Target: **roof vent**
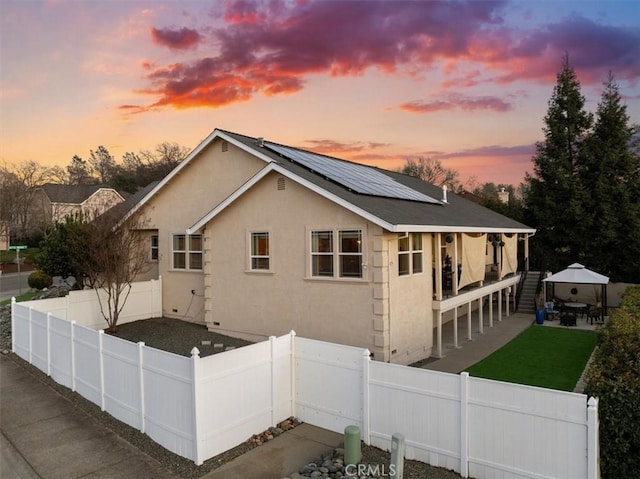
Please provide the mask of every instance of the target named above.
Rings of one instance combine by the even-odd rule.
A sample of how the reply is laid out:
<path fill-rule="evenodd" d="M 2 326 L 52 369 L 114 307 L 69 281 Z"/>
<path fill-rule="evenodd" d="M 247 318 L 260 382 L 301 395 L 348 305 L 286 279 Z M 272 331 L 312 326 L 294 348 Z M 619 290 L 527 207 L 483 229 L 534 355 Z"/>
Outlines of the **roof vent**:
<path fill-rule="evenodd" d="M 448 203 L 447 196 L 447 185 L 443 185 L 442 188 L 443 197 L 442 198 L 442 203 Z"/>
<path fill-rule="evenodd" d="M 258 137 L 256 140 L 256 144 L 260 147 L 264 147 L 264 138 L 262 137 Z"/>

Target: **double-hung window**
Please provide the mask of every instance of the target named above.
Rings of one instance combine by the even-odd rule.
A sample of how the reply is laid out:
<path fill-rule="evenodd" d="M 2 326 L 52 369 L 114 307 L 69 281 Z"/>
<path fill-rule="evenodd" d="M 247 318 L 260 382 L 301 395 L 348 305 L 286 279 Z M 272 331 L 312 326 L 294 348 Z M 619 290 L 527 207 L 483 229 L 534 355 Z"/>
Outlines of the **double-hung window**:
<path fill-rule="evenodd" d="M 196 235 L 174 234 L 172 244 L 172 266 L 174 269 L 193 270 L 202 270 L 203 266 L 203 250 L 202 235 Z"/>
<path fill-rule="evenodd" d="M 363 270 L 362 230 L 313 230 L 311 234 L 311 277 L 363 278 Z"/>
<path fill-rule="evenodd" d="M 422 235 L 421 233 L 413 233 L 409 234 L 398 234 L 398 273 L 400 276 L 420 273 L 423 271 L 423 258 Z"/>
<path fill-rule="evenodd" d="M 159 259 L 159 238 L 157 234 L 155 234 L 150 237 L 150 259 L 156 261 Z"/>
<path fill-rule="evenodd" d="M 270 268 L 269 237 L 269 232 L 251 232 L 251 243 L 250 266 L 251 270 L 264 270 L 268 271 Z"/>

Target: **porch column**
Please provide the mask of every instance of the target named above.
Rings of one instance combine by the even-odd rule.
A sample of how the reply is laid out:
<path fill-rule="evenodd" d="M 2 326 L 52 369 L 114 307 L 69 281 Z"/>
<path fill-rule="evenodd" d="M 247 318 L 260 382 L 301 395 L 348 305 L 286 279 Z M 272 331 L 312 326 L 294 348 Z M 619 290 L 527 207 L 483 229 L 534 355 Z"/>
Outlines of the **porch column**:
<path fill-rule="evenodd" d="M 458 250 L 457 246 L 458 240 L 458 234 L 454 232 L 453 237 L 454 238 L 453 245 L 452 270 L 452 293 L 454 296 L 458 294 L 458 285 L 459 281 L 458 272 Z"/>
<path fill-rule="evenodd" d="M 441 237 L 441 233 L 435 233 L 434 245 L 435 267 L 435 285 L 434 285 L 436 296 L 436 300 L 441 301 L 443 297 L 442 272 L 442 260 Z"/>
<path fill-rule="evenodd" d="M 468 301 L 467 308 L 467 326 L 468 340 L 471 341 L 472 339 L 472 318 L 471 320 L 472 308 L 471 310 L 472 303 Z"/>
<path fill-rule="evenodd" d="M 509 304 L 510 288 L 506 288 L 506 293 L 505 304 L 505 309 L 506 317 L 509 317 Z"/>
<path fill-rule="evenodd" d="M 492 327 L 493 327 L 493 292 L 489 293 L 489 326 Z"/>
<path fill-rule="evenodd" d="M 483 299 L 482 297 L 478 299 L 478 303 L 479 307 L 478 309 L 479 321 L 479 330 L 480 334 L 484 334 L 483 325 Z"/>
<path fill-rule="evenodd" d="M 454 348 L 458 349 L 458 324 L 457 311 L 457 307 L 454 307 L 453 312 L 453 322 L 454 342 Z"/>
<path fill-rule="evenodd" d="M 498 321 L 501 322 L 502 320 L 502 289 L 499 289 L 497 293 L 498 295 Z"/>
<path fill-rule="evenodd" d="M 524 236 L 524 248 L 525 268 L 525 272 L 529 272 L 529 234 L 525 233 Z"/>
<path fill-rule="evenodd" d="M 437 310 L 436 314 L 437 328 L 437 357 L 442 358 L 442 314 L 441 310 Z"/>

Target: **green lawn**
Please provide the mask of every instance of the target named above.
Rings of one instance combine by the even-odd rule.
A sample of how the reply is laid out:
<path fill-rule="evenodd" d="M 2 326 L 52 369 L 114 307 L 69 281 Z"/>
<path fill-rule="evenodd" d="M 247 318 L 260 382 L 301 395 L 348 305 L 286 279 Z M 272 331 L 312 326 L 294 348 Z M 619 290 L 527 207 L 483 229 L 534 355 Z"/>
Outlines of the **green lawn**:
<path fill-rule="evenodd" d="M 42 292 L 40 291 L 33 291 L 31 292 L 23 293 L 22 295 L 16 296 L 16 302 L 27 301 L 31 300 L 34 297 L 38 294 Z M 6 299 L 8 300 L 0 301 L 0 306 L 3 306 L 11 303 L 11 299 Z"/>
<path fill-rule="evenodd" d="M 499 350 L 472 366 L 468 371 L 471 376 L 567 391 L 573 391 L 597 342 L 597 332 L 537 326 L 532 326 Z"/>

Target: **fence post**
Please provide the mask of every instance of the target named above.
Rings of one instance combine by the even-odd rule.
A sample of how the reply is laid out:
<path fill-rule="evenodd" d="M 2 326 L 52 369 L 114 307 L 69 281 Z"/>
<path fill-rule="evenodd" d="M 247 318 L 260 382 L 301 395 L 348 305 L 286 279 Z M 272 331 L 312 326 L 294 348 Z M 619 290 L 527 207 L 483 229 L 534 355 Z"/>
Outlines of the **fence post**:
<path fill-rule="evenodd" d="M 590 397 L 587 403 L 587 475 L 587 479 L 599 479 L 600 475 L 599 464 L 599 426 L 598 403 L 598 398 Z"/>
<path fill-rule="evenodd" d="M 290 416 L 296 417 L 296 357 L 295 340 L 296 334 L 294 330 L 291 330 L 289 334 L 290 334 L 290 385 L 291 397 Z"/>
<path fill-rule="evenodd" d="M 33 309 L 30 305 L 29 309 L 28 320 L 28 332 L 29 340 L 28 344 L 29 350 L 29 364 L 32 364 L 32 313 Z"/>
<path fill-rule="evenodd" d="M 192 408 L 193 430 L 193 435 L 194 455 L 193 459 L 197 466 L 202 465 L 203 460 L 200 456 L 200 452 L 199 415 L 199 409 L 198 405 L 199 401 L 199 365 L 200 353 L 197 347 L 191 349 L 192 381 L 192 387 L 193 401 Z"/>
<path fill-rule="evenodd" d="M 460 476 L 467 478 L 469 473 L 468 468 L 468 457 L 469 453 L 468 448 L 468 392 L 469 383 L 468 382 L 469 376 L 468 372 L 463 372 L 459 374 L 460 380 Z"/>
<path fill-rule="evenodd" d="M 104 330 L 98 330 L 98 340 L 99 346 L 98 351 L 99 357 L 100 379 L 100 391 L 101 399 L 100 406 L 102 411 L 105 411 L 105 402 L 104 379 L 104 365 L 103 344 Z"/>
<path fill-rule="evenodd" d="M 75 365 L 76 361 L 75 358 L 76 354 L 75 339 L 75 328 L 76 322 L 71 320 L 70 325 L 70 330 L 71 352 L 71 365 L 72 387 L 72 391 L 76 392 L 76 372 Z"/>
<path fill-rule="evenodd" d="M 370 379 L 370 350 L 364 349 L 362 355 L 362 377 L 363 399 L 363 422 L 362 433 L 365 444 L 370 445 Z"/>
<path fill-rule="evenodd" d="M 275 419 L 275 405 L 276 401 L 275 380 L 275 336 L 269 336 L 270 356 L 270 422 L 270 426 L 274 428 L 276 424 Z"/>
<path fill-rule="evenodd" d="M 15 316 L 15 312 L 16 298 L 12 296 L 11 301 L 11 329 L 12 333 L 11 337 L 12 337 L 11 343 L 12 345 L 12 352 L 16 353 L 15 352 L 15 341 L 16 335 Z"/>
<path fill-rule="evenodd" d="M 140 391 L 139 389 L 140 409 L 140 430 L 143 434 L 145 431 L 145 397 L 144 393 L 145 387 L 144 388 L 143 356 L 145 343 L 141 341 L 137 343 L 138 347 L 138 368 Z"/>
<path fill-rule="evenodd" d="M 50 327 L 50 321 L 51 313 L 47 313 L 46 320 L 46 334 L 47 342 L 46 340 L 47 346 L 47 368 L 46 372 L 47 376 L 51 376 L 51 350 Z"/>

